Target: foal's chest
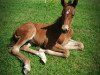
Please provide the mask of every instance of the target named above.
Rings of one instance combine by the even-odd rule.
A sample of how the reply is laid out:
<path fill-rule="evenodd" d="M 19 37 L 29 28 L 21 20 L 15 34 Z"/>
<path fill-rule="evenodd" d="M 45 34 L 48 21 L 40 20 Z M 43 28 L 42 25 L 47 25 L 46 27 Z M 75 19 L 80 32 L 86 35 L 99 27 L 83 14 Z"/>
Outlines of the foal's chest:
<path fill-rule="evenodd" d="M 60 44 L 62 44 L 66 42 L 66 43 L 71 39 L 72 35 L 72 30 L 71 30 L 67 33 L 62 33 L 59 38 L 57 42 Z"/>
<path fill-rule="evenodd" d="M 58 40 L 56 41 L 60 44 L 62 44 L 66 39 L 66 35 L 65 34 L 61 34 Z"/>

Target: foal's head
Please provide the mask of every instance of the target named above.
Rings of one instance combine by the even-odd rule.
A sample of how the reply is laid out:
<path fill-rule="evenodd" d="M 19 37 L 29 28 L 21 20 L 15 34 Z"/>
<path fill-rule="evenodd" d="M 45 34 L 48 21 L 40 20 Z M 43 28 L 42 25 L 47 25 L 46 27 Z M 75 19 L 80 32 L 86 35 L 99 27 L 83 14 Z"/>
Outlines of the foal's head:
<path fill-rule="evenodd" d="M 78 0 L 74 0 L 72 3 L 72 0 L 69 0 L 68 4 L 67 2 L 66 4 L 65 0 L 61 0 L 61 3 L 63 7 L 62 15 L 63 21 L 62 29 L 65 33 L 66 32 L 71 28 L 71 25 L 72 19 L 75 13 L 75 8 L 78 2 Z"/>

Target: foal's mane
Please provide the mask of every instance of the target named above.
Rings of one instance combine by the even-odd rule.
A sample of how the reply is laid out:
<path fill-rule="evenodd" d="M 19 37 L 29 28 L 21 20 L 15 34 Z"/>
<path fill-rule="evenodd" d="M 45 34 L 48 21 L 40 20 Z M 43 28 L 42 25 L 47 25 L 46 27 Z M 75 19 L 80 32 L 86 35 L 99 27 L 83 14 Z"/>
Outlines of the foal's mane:
<path fill-rule="evenodd" d="M 41 28 L 44 29 L 52 29 L 50 28 L 54 29 L 58 29 L 57 30 L 60 29 L 61 29 L 61 27 L 63 24 L 63 17 L 61 16 L 57 18 L 54 22 L 55 23 L 50 24 L 46 27 Z M 58 27 L 59 27 L 60 28 L 58 28 Z"/>

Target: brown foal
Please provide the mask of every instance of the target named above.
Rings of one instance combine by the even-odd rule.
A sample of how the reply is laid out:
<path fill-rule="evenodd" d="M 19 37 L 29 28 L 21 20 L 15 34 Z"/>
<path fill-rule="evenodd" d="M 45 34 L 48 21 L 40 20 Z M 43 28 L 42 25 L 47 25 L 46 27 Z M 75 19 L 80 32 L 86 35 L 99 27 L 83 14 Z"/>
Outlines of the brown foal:
<path fill-rule="evenodd" d="M 18 58 L 24 62 L 24 74 L 27 74 L 30 70 L 30 60 L 22 54 L 19 51 L 21 50 L 19 49 L 24 50 L 33 54 L 35 54 L 39 56 L 45 64 L 46 62 L 46 58 L 45 53 L 58 56 L 68 57 L 70 54 L 69 49 L 83 49 L 84 47 L 82 43 L 80 42 L 75 41 L 71 39 L 72 37 L 72 30 L 71 25 L 72 19 L 75 13 L 75 8 L 78 2 L 78 0 L 74 0 L 73 2 L 69 1 L 70 2 L 66 3 L 65 0 L 61 0 L 61 3 L 63 7 L 62 16 L 58 18 L 56 22 L 52 24 L 48 25 L 50 24 L 41 24 L 29 22 L 29 23 L 24 24 L 16 29 L 15 34 L 14 34 L 16 39 L 18 39 L 18 40 L 14 46 L 13 47 L 11 51 L 13 55 L 14 55 Z M 39 51 L 35 50 L 33 50 L 30 48 L 28 47 L 30 47 L 32 43 L 34 43 L 37 45 L 45 47 L 43 48 L 45 49 L 40 49 Z M 27 44 L 25 43 L 28 42 Z M 33 42 L 31 43 L 29 42 Z"/>

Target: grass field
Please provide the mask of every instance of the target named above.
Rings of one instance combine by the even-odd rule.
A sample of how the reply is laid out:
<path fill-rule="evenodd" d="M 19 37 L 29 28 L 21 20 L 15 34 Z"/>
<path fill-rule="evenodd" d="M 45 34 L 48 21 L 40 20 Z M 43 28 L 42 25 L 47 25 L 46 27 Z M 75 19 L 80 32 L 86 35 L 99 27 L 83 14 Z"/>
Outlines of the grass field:
<path fill-rule="evenodd" d="M 29 75 L 100 75 L 100 0 L 79 0 L 79 3 L 76 9 L 77 10 L 74 18 L 73 19 L 73 28 L 74 32 L 73 39 L 80 41 L 84 43 L 85 47 L 84 51 L 78 51 L 72 50 L 71 53 L 70 57 L 66 59 L 65 58 L 47 55 L 48 60 L 46 64 L 44 65 L 41 63 L 39 57 L 36 56 L 25 52 L 21 52 L 31 59 L 31 73 L 30 71 Z M 47 3 L 44 2 L 44 0 L 0 0 L 0 75 L 23 75 L 22 73 L 22 69 L 23 63 L 16 59 L 17 58 L 13 56 L 9 53 L 10 49 L 7 46 L 9 43 L 13 33 L 17 27 L 24 23 L 32 21 L 32 22 L 47 23 L 51 23 L 53 22 L 61 15 L 62 7 L 60 3 L 60 0 L 47 0 Z"/>

